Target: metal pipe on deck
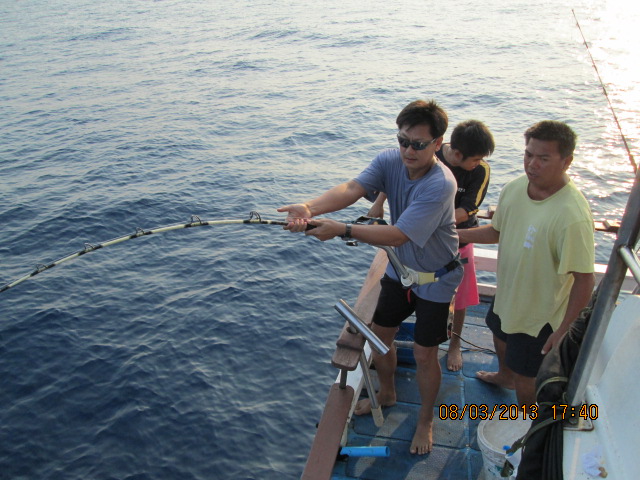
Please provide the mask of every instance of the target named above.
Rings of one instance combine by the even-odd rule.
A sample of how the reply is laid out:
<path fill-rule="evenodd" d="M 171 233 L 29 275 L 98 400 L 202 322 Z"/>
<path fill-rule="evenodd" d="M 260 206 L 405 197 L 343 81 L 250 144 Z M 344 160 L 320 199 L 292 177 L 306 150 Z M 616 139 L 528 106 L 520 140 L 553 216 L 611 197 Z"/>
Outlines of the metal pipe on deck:
<path fill-rule="evenodd" d="M 369 342 L 371 348 L 381 355 L 385 355 L 389 352 L 390 348 L 380 340 L 362 320 L 358 316 L 344 300 L 340 299 L 335 308 L 349 323 L 358 332 Z M 379 427 L 383 424 L 384 420 L 381 407 L 378 401 L 369 370 L 369 364 L 364 351 L 361 351 L 359 360 L 363 375 L 365 387 L 369 395 L 371 410 L 375 425 Z"/>
<path fill-rule="evenodd" d="M 359 317 L 353 310 L 344 300 L 341 299 L 336 303 L 335 308 L 349 323 L 355 329 L 366 339 L 374 350 L 381 355 L 385 355 L 389 351 L 389 347 L 383 343 Z"/>

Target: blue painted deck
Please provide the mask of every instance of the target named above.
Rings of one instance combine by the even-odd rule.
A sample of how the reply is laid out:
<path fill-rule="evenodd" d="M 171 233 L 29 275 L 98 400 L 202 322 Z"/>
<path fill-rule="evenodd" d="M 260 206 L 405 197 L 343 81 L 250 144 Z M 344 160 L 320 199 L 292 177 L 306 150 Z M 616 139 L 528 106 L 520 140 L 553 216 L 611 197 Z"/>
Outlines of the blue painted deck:
<path fill-rule="evenodd" d="M 391 453 L 387 458 L 348 458 L 337 462 L 332 479 L 392 480 L 471 479 L 482 479 L 482 457 L 476 436 L 479 419 L 470 420 L 467 413 L 462 420 L 440 420 L 438 406 L 442 404 L 475 405 L 516 404 L 515 392 L 483 383 L 475 378 L 476 370 L 497 370 L 497 357 L 493 353 L 481 351 L 463 342 L 463 369 L 458 372 L 449 372 L 446 367 L 446 352 L 449 344 L 442 345 L 440 359 L 443 377 L 436 404 L 433 451 L 423 456 L 410 455 L 409 450 L 420 405 L 413 365 L 400 363 L 396 374 L 397 404 L 383 410 L 385 421 L 382 427 L 376 427 L 371 416 L 353 417 L 348 444 L 355 446 L 389 446 Z M 484 321 L 489 304 L 484 302 L 479 305 L 468 309 L 462 337 L 480 347 L 493 349 L 492 336 Z M 399 351 L 399 359 L 408 357 Z M 375 381 L 375 370 L 371 370 Z"/>

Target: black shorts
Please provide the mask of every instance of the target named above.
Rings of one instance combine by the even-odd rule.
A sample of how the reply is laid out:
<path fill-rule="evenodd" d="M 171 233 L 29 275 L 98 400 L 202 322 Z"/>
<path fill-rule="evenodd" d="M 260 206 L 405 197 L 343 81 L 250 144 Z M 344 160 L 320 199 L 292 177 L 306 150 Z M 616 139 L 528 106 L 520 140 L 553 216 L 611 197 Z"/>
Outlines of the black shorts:
<path fill-rule="evenodd" d="M 415 311 L 416 317 L 414 340 L 417 344 L 426 347 L 436 346 L 448 340 L 447 328 L 450 302 L 444 303 L 434 302 L 417 297 L 412 291 L 404 288 L 399 282 L 392 279 L 385 274 L 381 281 L 381 291 L 373 318 L 373 323 L 383 327 L 397 327 Z"/>
<path fill-rule="evenodd" d="M 537 337 L 522 333 L 508 334 L 502 331 L 501 326 L 501 319 L 493 310 L 493 302 L 492 302 L 485 320 L 487 325 L 495 336 L 506 343 L 505 364 L 517 374 L 528 377 L 536 377 L 544 356 L 541 352 L 544 345 L 549 337 L 554 331 L 548 322 L 541 330 Z"/>

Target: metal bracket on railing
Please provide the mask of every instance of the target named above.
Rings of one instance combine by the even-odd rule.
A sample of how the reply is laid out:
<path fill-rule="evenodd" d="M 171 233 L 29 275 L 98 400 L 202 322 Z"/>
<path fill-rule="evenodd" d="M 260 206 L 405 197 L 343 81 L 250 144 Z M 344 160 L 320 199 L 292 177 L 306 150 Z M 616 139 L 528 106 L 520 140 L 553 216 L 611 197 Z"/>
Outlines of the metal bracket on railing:
<path fill-rule="evenodd" d="M 626 265 L 638 284 L 640 284 L 640 261 L 634 251 L 627 245 L 623 245 L 619 247 L 619 253 Z"/>
<path fill-rule="evenodd" d="M 340 299 L 334 307 L 345 319 L 353 329 L 362 335 L 369 343 L 372 349 L 381 355 L 385 355 L 389 352 L 390 348 L 382 342 L 358 316 L 344 300 Z M 379 427 L 383 424 L 384 420 L 381 408 L 377 399 L 375 389 L 370 374 L 369 365 L 363 350 L 360 354 L 360 364 L 363 374 L 365 384 L 371 404 L 371 409 L 375 425 Z"/>

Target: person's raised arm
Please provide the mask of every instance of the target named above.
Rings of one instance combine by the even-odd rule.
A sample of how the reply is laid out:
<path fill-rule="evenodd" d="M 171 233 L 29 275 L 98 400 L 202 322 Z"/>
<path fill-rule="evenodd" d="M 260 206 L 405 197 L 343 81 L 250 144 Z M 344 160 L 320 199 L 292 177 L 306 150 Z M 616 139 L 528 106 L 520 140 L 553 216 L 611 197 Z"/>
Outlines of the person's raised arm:
<path fill-rule="evenodd" d="M 315 216 L 340 210 L 354 203 L 366 194 L 366 190 L 359 184 L 352 180 L 332 188 L 316 198 L 304 203 L 287 205 L 277 209 L 278 212 L 288 212 L 287 220 L 290 224 L 283 228 L 296 232 L 303 231 L 306 229 L 307 220 Z"/>
<path fill-rule="evenodd" d="M 355 202 L 366 194 L 366 190 L 360 184 L 352 180 L 332 188 L 320 196 L 306 203 L 312 216 L 333 212 L 340 210 L 355 203 Z"/>

